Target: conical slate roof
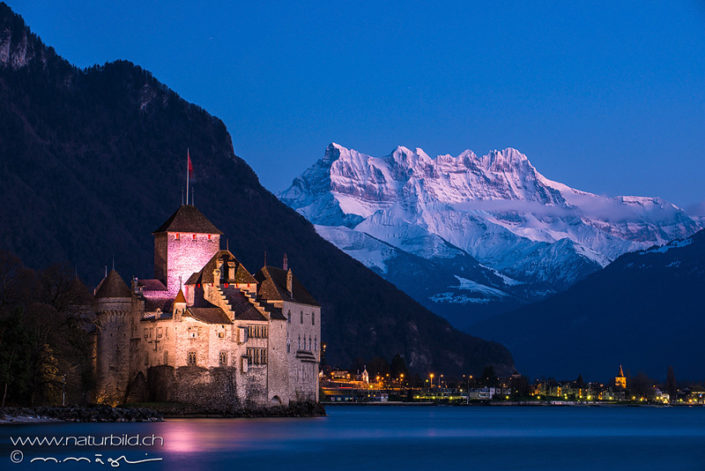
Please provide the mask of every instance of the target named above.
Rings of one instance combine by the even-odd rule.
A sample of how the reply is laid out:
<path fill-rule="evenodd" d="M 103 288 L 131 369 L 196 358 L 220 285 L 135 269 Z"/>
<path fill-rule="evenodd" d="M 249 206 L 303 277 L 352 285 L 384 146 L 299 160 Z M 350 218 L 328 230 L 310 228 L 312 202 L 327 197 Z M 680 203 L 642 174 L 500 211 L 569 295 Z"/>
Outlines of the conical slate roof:
<path fill-rule="evenodd" d="M 222 232 L 218 229 L 193 205 L 182 205 L 179 209 L 160 226 L 154 233 L 169 232 L 199 233 L 210 234 L 222 234 Z"/>
<path fill-rule="evenodd" d="M 186 303 L 186 299 L 181 289 L 179 289 L 179 291 L 175 299 L 174 298 L 174 303 Z"/>
<path fill-rule="evenodd" d="M 131 292 L 130 290 L 122 278 L 115 269 L 112 269 L 96 288 L 95 298 L 114 298 L 118 297 L 127 298 L 131 297 Z"/>

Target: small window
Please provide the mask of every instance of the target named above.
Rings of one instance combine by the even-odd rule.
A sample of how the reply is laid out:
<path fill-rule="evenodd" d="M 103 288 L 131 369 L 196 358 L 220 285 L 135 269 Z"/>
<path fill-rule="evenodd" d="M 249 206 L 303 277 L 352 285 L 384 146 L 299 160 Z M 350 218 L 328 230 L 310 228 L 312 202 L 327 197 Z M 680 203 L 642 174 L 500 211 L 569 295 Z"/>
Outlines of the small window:
<path fill-rule="evenodd" d="M 157 330 L 157 338 L 162 338 L 163 334 L 163 329 L 162 327 L 158 327 Z"/>
<path fill-rule="evenodd" d="M 180 234 L 178 233 L 176 233 L 175 238 L 176 240 L 180 240 Z"/>
<path fill-rule="evenodd" d="M 219 364 L 222 368 L 222 366 L 227 366 L 227 352 L 220 352 L 219 355 Z"/>
<path fill-rule="evenodd" d="M 192 240 L 196 240 L 196 235 L 195 232 L 192 236 Z"/>
<path fill-rule="evenodd" d="M 312 312 L 312 325 L 315 325 L 315 312 Z"/>
<path fill-rule="evenodd" d="M 207 236 L 208 240 L 211 240 L 211 234 L 208 234 Z"/>
<path fill-rule="evenodd" d="M 300 313 L 300 323 L 303 324 L 303 320 L 304 314 L 302 310 Z"/>
<path fill-rule="evenodd" d="M 165 350 L 163 354 L 163 361 L 164 365 L 168 365 L 169 358 L 168 355 L 168 351 Z"/>
<path fill-rule="evenodd" d="M 290 341 L 291 340 L 287 339 L 287 353 L 290 353 Z"/>
<path fill-rule="evenodd" d="M 196 352 L 190 351 L 192 352 L 188 352 L 187 357 L 187 364 L 190 366 L 196 366 L 197 363 L 196 358 Z"/>
<path fill-rule="evenodd" d="M 287 317 L 287 322 L 290 323 L 291 323 L 291 311 L 289 311 Z"/>
<path fill-rule="evenodd" d="M 149 338 L 149 330 L 148 328 L 144 328 L 144 338 L 147 339 Z"/>

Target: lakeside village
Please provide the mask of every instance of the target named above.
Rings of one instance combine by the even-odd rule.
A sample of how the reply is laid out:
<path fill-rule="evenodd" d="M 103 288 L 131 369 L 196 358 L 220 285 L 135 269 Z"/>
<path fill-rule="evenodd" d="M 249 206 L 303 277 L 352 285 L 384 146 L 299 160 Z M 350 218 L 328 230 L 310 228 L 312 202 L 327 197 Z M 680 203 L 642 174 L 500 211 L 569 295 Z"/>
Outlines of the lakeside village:
<path fill-rule="evenodd" d="M 429 373 L 425 378 L 405 372 L 382 373 L 371 376 L 365 367 L 362 372 L 353 373 L 329 368 L 320 371 L 321 401 L 325 405 L 346 404 L 423 404 L 476 405 L 580 405 L 617 404 L 652 405 L 705 405 L 705 385 L 677 386 L 672 369 L 668 370 L 666 383 L 659 384 L 642 374 L 628 379 L 620 365 L 616 376 L 609 383 L 585 382 L 581 376 L 571 381 L 557 381 L 553 379 L 537 379 L 532 382 L 525 376 L 515 373 L 508 377 L 496 377 L 492 367 L 486 368 L 480 377 L 465 374 L 458 378 L 447 378 L 442 374 Z"/>

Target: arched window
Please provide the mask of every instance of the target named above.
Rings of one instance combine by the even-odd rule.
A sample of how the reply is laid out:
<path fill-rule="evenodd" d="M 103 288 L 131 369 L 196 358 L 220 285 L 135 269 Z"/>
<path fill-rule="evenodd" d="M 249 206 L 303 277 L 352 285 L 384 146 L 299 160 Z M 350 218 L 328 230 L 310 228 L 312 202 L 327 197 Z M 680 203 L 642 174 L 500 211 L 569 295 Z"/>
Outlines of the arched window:
<path fill-rule="evenodd" d="M 192 366 L 196 366 L 197 362 L 196 357 L 196 353 L 197 352 L 191 351 L 187 353 L 187 365 Z"/>

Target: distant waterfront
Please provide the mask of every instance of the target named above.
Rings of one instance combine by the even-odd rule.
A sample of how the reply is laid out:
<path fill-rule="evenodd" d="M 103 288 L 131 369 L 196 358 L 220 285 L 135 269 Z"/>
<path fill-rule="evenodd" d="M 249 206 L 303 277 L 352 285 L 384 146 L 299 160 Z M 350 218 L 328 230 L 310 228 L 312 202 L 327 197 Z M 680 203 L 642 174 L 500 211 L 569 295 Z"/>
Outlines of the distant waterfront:
<path fill-rule="evenodd" d="M 328 408 L 329 417 L 308 419 L 230 419 L 168 420 L 162 423 L 74 424 L 50 424 L 1 427 L 3 461 L 14 451 L 9 442 L 9 435 L 109 435 L 136 434 L 162 437 L 165 445 L 139 449 L 124 447 L 97 450 L 104 457 L 124 454 L 130 459 L 159 457 L 164 461 L 143 463 L 126 469 L 150 469 L 327 470 L 355 470 L 398 469 L 402 470 L 457 469 L 539 470 L 552 469 L 591 470 L 595 469 L 646 470 L 702 470 L 705 464 L 705 409 L 684 407 L 568 407 L 361 407 L 340 406 Z M 25 464 L 34 456 L 54 455 L 61 458 L 77 452 L 45 448 L 23 449 Z M 61 469 L 91 469 L 91 466 L 63 463 Z M 82 449 L 83 455 L 92 456 L 96 450 Z M 8 469 L 25 469 L 22 465 L 12 466 Z"/>

